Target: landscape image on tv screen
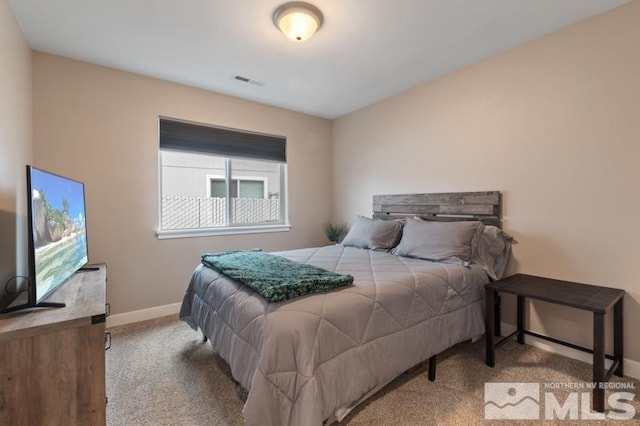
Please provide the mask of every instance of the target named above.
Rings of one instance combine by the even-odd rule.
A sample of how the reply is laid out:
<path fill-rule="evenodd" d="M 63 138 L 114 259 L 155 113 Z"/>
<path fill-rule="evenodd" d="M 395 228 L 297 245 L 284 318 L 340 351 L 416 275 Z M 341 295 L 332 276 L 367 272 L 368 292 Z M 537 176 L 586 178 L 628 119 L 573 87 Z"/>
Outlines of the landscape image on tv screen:
<path fill-rule="evenodd" d="M 40 301 L 79 269 L 86 264 L 88 260 L 85 217 L 84 188 L 82 183 L 36 169 L 31 167 L 31 200 L 36 291 L 36 301 Z"/>

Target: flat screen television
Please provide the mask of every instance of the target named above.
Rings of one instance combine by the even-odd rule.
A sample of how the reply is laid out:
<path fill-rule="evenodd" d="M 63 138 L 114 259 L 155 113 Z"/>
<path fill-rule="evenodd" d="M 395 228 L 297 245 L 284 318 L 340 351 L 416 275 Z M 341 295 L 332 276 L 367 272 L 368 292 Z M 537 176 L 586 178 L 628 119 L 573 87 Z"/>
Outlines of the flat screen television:
<path fill-rule="evenodd" d="M 29 274 L 27 303 L 7 308 L 2 312 L 41 307 L 63 307 L 64 303 L 45 302 L 44 300 L 88 263 L 88 247 L 87 243 L 84 184 L 80 182 L 35 168 L 28 165 L 26 169 L 27 175 L 28 217 L 28 262 Z"/>

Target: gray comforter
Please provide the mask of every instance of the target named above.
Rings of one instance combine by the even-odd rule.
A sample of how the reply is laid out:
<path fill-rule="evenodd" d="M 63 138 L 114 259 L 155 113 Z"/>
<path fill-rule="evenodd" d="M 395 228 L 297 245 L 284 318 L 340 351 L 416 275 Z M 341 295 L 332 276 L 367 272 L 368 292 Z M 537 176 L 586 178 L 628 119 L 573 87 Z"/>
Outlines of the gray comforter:
<path fill-rule="evenodd" d="M 195 269 L 182 304 L 180 317 L 194 328 L 199 327 L 210 339 L 213 347 L 229 364 L 234 378 L 249 392 L 243 413 L 247 425 L 319 425 L 329 417 L 341 419 L 361 400 L 419 362 L 458 343 L 481 335 L 484 331 L 482 302 L 484 293 L 483 286 L 489 280 L 482 267 L 433 262 L 396 256 L 386 253 L 337 245 L 275 253 L 284 257 L 354 277 L 354 286 L 277 303 L 269 303 L 245 286 L 202 265 Z"/>

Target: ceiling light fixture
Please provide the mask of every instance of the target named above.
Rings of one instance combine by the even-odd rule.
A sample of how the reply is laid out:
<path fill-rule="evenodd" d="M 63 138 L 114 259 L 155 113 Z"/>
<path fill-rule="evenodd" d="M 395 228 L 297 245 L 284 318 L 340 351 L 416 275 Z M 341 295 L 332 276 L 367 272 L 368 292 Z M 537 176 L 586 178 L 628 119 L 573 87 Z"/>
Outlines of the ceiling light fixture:
<path fill-rule="evenodd" d="M 294 41 L 301 42 L 306 40 L 312 36 L 321 26 L 323 21 L 323 16 L 320 10 L 314 6 L 310 4 L 302 2 L 290 2 L 282 5 L 276 9 L 273 15 L 273 23 L 282 31 L 285 36 Z"/>

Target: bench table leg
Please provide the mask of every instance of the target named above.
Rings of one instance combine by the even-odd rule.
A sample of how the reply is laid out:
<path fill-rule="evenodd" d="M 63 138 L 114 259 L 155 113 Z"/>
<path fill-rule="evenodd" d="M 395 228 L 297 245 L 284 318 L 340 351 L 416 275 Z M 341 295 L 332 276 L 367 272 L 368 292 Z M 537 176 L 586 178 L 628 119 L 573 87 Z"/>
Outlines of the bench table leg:
<path fill-rule="evenodd" d="M 623 363 L 624 359 L 623 350 L 623 297 L 614 306 L 614 322 L 613 326 L 614 330 L 614 360 L 619 360 L 619 366 L 614 370 L 614 374 L 619 377 L 623 377 Z"/>
<path fill-rule="evenodd" d="M 604 314 L 594 312 L 593 331 L 593 381 L 595 385 L 595 389 L 593 390 L 592 401 L 593 409 L 598 412 L 604 412 L 604 388 L 603 388 L 605 372 L 605 350 L 604 327 Z"/>
<path fill-rule="evenodd" d="M 525 305 L 524 300 L 525 300 L 524 296 L 517 296 L 517 341 L 520 345 L 525 343 L 524 338 L 524 325 Z"/>
<path fill-rule="evenodd" d="M 495 365 L 494 335 L 495 327 L 495 303 L 496 291 L 489 290 L 485 292 L 485 299 L 486 303 L 485 310 L 485 331 L 486 361 L 486 365 L 493 368 Z"/>

